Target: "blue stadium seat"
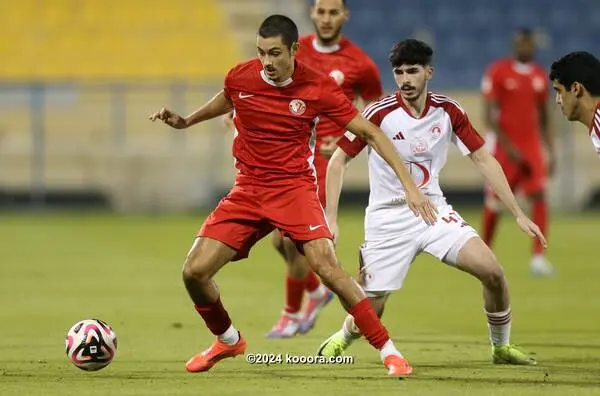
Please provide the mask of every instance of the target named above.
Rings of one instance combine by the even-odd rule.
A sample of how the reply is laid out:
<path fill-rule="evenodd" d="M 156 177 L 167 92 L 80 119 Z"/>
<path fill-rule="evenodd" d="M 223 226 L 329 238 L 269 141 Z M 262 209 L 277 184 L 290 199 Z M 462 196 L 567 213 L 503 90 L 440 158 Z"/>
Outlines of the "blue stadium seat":
<path fill-rule="evenodd" d="M 568 51 L 584 49 L 600 55 L 600 0 L 545 0 L 541 2 L 524 2 L 520 0 L 503 0 L 499 2 L 475 0 L 456 0 L 452 2 L 442 2 L 438 0 L 421 0 L 417 2 L 407 2 L 395 0 L 381 0 L 373 1 L 359 0 L 350 3 L 353 18 L 346 28 L 347 35 L 357 41 L 376 61 L 384 73 L 388 68 L 387 53 L 392 43 L 399 39 L 412 36 L 418 31 L 432 31 L 434 39 L 431 43 L 435 51 L 436 78 L 432 84 L 440 89 L 455 87 L 478 89 L 482 71 L 491 61 L 504 56 L 509 56 L 511 51 L 511 38 L 515 28 L 526 27 L 545 32 L 548 38 L 548 45 L 540 48 L 537 59 L 547 68 L 554 59 Z M 392 83 L 387 89 L 394 88 Z"/>

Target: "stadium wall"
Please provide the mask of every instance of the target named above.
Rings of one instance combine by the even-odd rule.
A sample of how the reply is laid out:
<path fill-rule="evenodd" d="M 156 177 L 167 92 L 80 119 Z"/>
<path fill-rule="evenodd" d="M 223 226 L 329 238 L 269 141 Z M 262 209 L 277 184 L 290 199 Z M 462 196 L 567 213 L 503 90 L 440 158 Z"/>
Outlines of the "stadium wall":
<path fill-rule="evenodd" d="M 232 134 L 226 130 L 221 120 L 214 120 L 185 131 L 176 131 L 147 120 L 148 113 L 165 104 L 183 113 L 190 112 L 219 89 L 219 85 L 182 85 L 137 84 L 98 87 L 82 85 L 78 86 L 15 87 L 2 90 L 0 96 L 0 202 L 4 204 L 33 203 L 40 205 L 47 201 L 72 205 L 76 202 L 105 202 L 116 211 L 178 211 L 211 206 L 232 184 L 235 171 L 231 154 Z M 558 172 L 550 182 L 550 198 L 554 207 L 565 210 L 577 210 L 590 204 L 600 188 L 599 163 L 585 130 L 565 122 L 557 113 L 555 121 L 559 142 Z M 468 160 L 452 148 L 442 178 L 444 189 L 458 202 L 481 203 L 482 179 Z M 344 202 L 364 202 L 368 187 L 366 154 L 362 154 L 351 163 L 346 177 Z M 470 92 L 444 92 L 462 103 L 477 128 L 483 132 L 480 95 Z"/>

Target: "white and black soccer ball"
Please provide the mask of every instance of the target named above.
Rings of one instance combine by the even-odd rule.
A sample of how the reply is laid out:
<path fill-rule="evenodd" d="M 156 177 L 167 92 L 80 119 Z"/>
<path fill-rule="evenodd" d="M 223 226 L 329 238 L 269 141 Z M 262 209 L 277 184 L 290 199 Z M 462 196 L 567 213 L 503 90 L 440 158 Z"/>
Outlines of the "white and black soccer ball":
<path fill-rule="evenodd" d="M 97 371 L 107 366 L 113 359 L 117 350 L 117 338 L 115 333 L 111 327 L 105 322 L 97 319 L 86 319 L 78 322 L 71 327 L 67 334 L 65 342 L 66 346 L 66 354 L 75 366 L 86 371 Z"/>

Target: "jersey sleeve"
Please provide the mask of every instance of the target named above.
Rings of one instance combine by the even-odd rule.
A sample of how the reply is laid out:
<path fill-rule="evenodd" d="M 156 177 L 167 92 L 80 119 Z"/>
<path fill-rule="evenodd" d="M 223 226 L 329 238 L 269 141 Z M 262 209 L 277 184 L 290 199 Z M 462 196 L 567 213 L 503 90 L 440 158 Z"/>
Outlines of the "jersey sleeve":
<path fill-rule="evenodd" d="M 482 79 L 481 84 L 481 90 L 485 98 L 490 99 L 497 99 L 499 95 L 500 79 L 500 75 L 498 67 L 496 65 L 492 65 L 486 71 Z"/>
<path fill-rule="evenodd" d="M 337 141 L 337 145 L 349 156 L 354 157 L 358 155 L 368 144 L 364 141 L 349 131 L 346 131 L 343 137 Z M 370 103 L 363 111 L 362 115 L 370 122 L 381 128 L 382 118 L 382 111 L 378 111 L 381 106 L 381 102 Z"/>
<path fill-rule="evenodd" d="M 353 157 L 357 156 L 367 145 L 365 141 L 359 138 L 350 131 L 346 131 L 344 135 L 338 140 L 337 144 L 348 156 Z"/>
<path fill-rule="evenodd" d="M 367 58 L 362 73 L 360 74 L 359 91 L 360 97 L 367 102 L 371 102 L 380 99 L 383 95 L 383 89 L 379 71 L 375 63 L 371 59 Z"/>
<path fill-rule="evenodd" d="M 358 111 L 346 96 L 340 87 L 336 84 L 334 80 L 328 77 L 324 76 L 321 82 L 321 89 L 319 97 L 315 104 L 318 113 L 327 117 L 333 121 L 339 126 L 343 128 L 358 114 Z"/>
<path fill-rule="evenodd" d="M 472 125 L 465 111 L 456 103 L 448 103 L 446 110 L 449 114 L 453 130 L 451 140 L 456 145 L 463 155 L 467 155 L 479 149 L 484 146 L 484 140 Z"/>

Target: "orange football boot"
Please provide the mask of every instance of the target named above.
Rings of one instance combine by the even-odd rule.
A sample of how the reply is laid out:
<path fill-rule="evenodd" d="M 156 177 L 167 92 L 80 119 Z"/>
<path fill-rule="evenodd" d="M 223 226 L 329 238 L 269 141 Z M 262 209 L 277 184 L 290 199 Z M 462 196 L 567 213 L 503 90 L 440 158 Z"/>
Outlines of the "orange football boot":
<path fill-rule="evenodd" d="M 247 344 L 243 337 L 240 335 L 238 342 L 234 345 L 230 345 L 223 342 L 218 339 L 206 350 L 198 354 L 194 355 L 191 359 L 186 362 L 186 368 L 188 372 L 202 372 L 207 371 L 222 359 L 233 357 L 244 354 Z"/>
<path fill-rule="evenodd" d="M 388 355 L 384 360 L 384 364 L 387 369 L 388 367 L 388 375 L 391 376 L 401 377 L 410 375 L 413 371 L 413 369 L 405 358 L 395 355 Z"/>

